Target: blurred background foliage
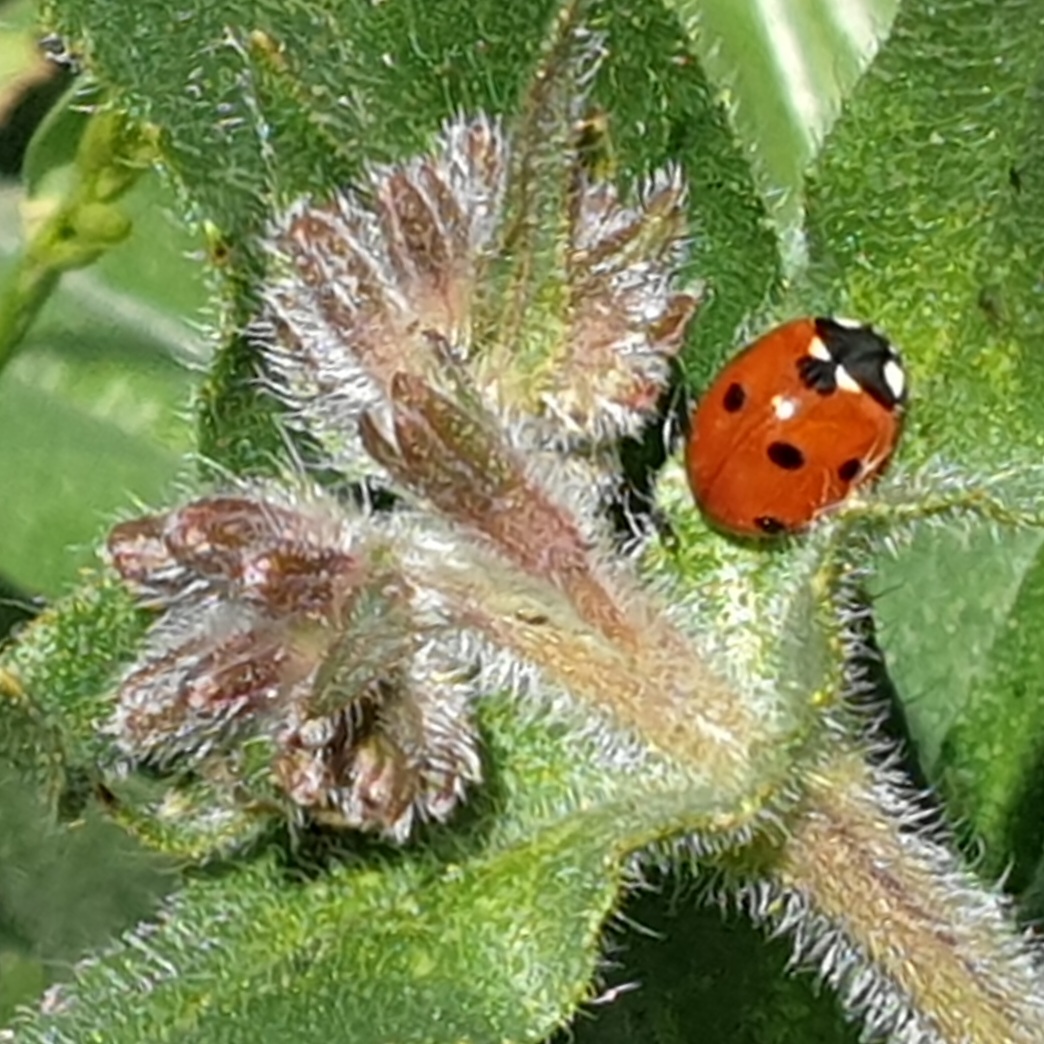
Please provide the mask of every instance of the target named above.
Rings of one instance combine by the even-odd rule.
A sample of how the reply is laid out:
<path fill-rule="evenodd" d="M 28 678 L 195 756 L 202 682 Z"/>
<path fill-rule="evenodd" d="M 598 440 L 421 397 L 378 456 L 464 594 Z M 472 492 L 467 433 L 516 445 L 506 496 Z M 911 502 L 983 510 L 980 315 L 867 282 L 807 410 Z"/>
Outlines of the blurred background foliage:
<path fill-rule="evenodd" d="M 134 235 L 87 270 L 70 274 L 50 300 L 0 382 L 0 486 L 5 492 L 5 519 L 0 531 L 0 576 L 10 588 L 28 598 L 52 597 L 67 589 L 82 568 L 95 562 L 93 545 L 106 520 L 136 497 L 152 502 L 164 494 L 193 443 L 189 398 L 194 378 L 191 368 L 206 363 L 206 339 L 201 331 L 206 295 L 196 242 L 179 219 L 180 209 L 158 176 L 145 177 L 125 203 L 134 223 Z M 0 281 L 10 270 L 28 228 L 58 202 L 70 183 L 77 144 L 86 119 L 86 105 L 78 104 L 81 87 L 63 67 L 48 61 L 37 47 L 36 4 L 4 2 L 0 10 Z M 37 137 L 26 134 L 35 123 Z"/>
<path fill-rule="evenodd" d="M 602 16 L 617 46 L 596 87 L 625 178 L 676 156 L 691 175 L 697 217 L 693 269 L 712 278 L 711 295 L 686 362 L 695 390 L 735 345 L 777 311 L 855 306 L 909 347 L 916 377 L 912 460 L 946 449 L 988 468 L 1010 457 L 1039 456 L 1044 427 L 1031 413 L 1041 358 L 1022 359 L 1040 319 L 1040 243 L 1034 249 L 1041 179 L 1032 126 L 1005 126 L 1006 113 L 1039 83 L 1029 64 L 1034 37 L 1016 41 L 1020 4 L 1005 16 L 973 3 L 988 30 L 977 44 L 964 41 L 968 21 L 929 28 L 927 5 L 906 0 L 892 40 L 897 0 L 676 0 L 639 4 L 613 0 Z M 193 85 L 158 51 L 156 71 L 129 68 L 151 24 L 130 4 L 95 47 L 99 74 L 124 88 L 136 114 L 164 127 L 179 182 L 147 171 L 122 201 L 133 232 L 95 264 L 63 277 L 14 359 L 0 374 L 0 480 L 5 509 L 0 531 L 0 593 L 7 628 L 71 587 L 96 562 L 94 546 L 109 520 L 138 503 L 161 503 L 190 471 L 198 415 L 205 452 L 235 466 L 253 449 L 226 424 L 226 385 L 247 364 L 227 347 L 220 371 L 205 377 L 217 314 L 204 260 L 250 269 L 250 258 L 221 256 L 226 245 L 242 250 L 275 200 L 350 177 L 365 158 L 399 154 L 455 107 L 506 104 L 534 47 L 547 2 L 477 6 L 469 38 L 453 18 L 424 17 L 412 3 L 375 4 L 354 35 L 316 36 L 312 56 L 304 29 L 288 68 L 274 36 L 238 40 L 271 55 L 249 88 L 266 101 L 271 152 L 257 149 L 259 126 L 243 116 L 243 63 L 230 46 L 219 80 Z M 1009 883 L 1034 917 L 1044 896 L 1040 802 L 1044 794 L 1039 636 L 1044 603 L 1038 536 L 930 530 L 875 580 L 879 634 L 921 767 L 942 790 L 992 875 L 1013 866 Z M 694 908 L 694 883 L 679 874 L 632 898 L 610 933 L 609 1004 L 590 1006 L 569 1032 L 582 1041 L 722 1042 L 854 1041 L 832 998 L 781 974 L 789 945 L 766 942 L 740 919 Z M 66 974 L 71 960 L 141 917 L 171 884 L 166 866 L 136 849 L 89 807 L 66 809 L 76 832 L 56 831 L 25 784 L 0 774 L 0 1017 Z M 34 2 L 0 0 L 0 287 L 34 226 L 69 192 L 91 92 L 82 74 L 42 57 Z M 212 94 L 223 169 L 213 169 L 214 143 L 192 152 L 191 89 Z M 307 61 L 334 63 L 366 105 L 343 113 Z M 984 89 L 982 67 L 936 62 L 943 45 L 997 59 Z M 215 27 L 163 5 L 170 31 L 213 39 Z M 101 26 L 105 2 L 59 4 L 65 21 Z M 264 23 L 308 18 L 309 5 L 287 4 Z M 222 314 L 249 311 L 226 279 Z M 819 149 L 847 99 L 853 100 L 822 158 Z M 143 106 L 151 74 L 171 81 Z M 887 40 L 881 61 L 861 84 L 860 75 Z M 187 186 L 195 222 L 184 222 Z M 1028 372 L 1029 387 L 1010 390 Z"/>

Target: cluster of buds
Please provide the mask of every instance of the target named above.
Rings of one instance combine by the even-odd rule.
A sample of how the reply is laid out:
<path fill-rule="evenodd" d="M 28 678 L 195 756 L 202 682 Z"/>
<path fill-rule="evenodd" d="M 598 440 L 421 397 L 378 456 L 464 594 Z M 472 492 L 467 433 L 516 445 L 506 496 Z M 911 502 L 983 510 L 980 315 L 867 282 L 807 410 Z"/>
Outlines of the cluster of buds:
<path fill-rule="evenodd" d="M 372 473 L 375 466 L 356 434 L 363 415 L 388 430 L 394 380 L 407 374 L 455 401 L 469 401 L 494 418 L 510 443 L 524 455 L 584 458 L 595 465 L 580 481 L 598 481 L 601 472 L 616 473 L 616 445 L 622 436 L 636 434 L 653 418 L 698 299 L 695 291 L 675 291 L 672 282 L 683 248 L 686 191 L 676 168 L 652 176 L 635 206 L 624 205 L 612 183 L 591 178 L 576 158 L 565 168 L 559 155 L 550 176 L 567 182 L 562 214 L 548 215 L 526 198 L 541 176 L 539 149 L 521 151 L 495 121 L 480 117 L 447 125 L 430 154 L 393 168 L 373 170 L 365 187 L 337 194 L 331 202 L 297 206 L 276 228 L 268 245 L 279 277 L 266 293 L 268 310 L 254 333 L 264 343 L 269 381 L 300 427 L 318 439 L 340 471 Z"/>
<path fill-rule="evenodd" d="M 267 242 L 272 274 L 251 334 L 263 360 L 266 385 L 287 408 L 288 421 L 322 449 L 326 469 L 393 489 L 414 533 L 427 534 L 432 553 L 450 556 L 467 545 L 550 584 L 612 641 L 626 627 L 598 578 L 599 508 L 608 484 L 619 483 L 617 443 L 654 417 L 699 293 L 674 287 L 685 237 L 685 189 L 676 169 L 655 174 L 630 204 L 584 163 L 581 84 L 597 60 L 597 40 L 578 26 L 565 26 L 548 51 L 512 132 L 486 116 L 451 122 L 427 155 L 367 172 L 359 185 L 323 201 L 302 201 L 275 224 Z M 143 658 L 122 680 L 113 727 L 123 749 L 139 760 L 167 764 L 235 754 L 249 738 L 263 737 L 270 746 L 269 775 L 294 805 L 328 821 L 404 838 L 416 818 L 443 819 L 478 772 L 467 657 L 466 612 L 446 612 L 438 591 L 418 591 L 396 564 L 386 515 L 271 489 L 209 496 L 178 509 L 117 526 L 109 540 L 110 561 L 144 600 L 163 608 Z"/>
<path fill-rule="evenodd" d="M 109 559 L 144 602 L 164 608 L 140 661 L 123 677 L 113 728 L 125 752 L 160 766 L 219 761 L 232 778 L 246 770 L 237 765 L 253 740 L 261 742 L 272 778 L 294 805 L 326 823 L 377 831 L 401 841 L 416 818 L 442 820 L 481 772 L 471 714 L 470 682 L 453 656 L 457 634 L 392 566 L 386 543 L 335 503 L 278 492 L 242 492 L 199 499 L 175 510 L 119 524 L 109 535 Z"/>

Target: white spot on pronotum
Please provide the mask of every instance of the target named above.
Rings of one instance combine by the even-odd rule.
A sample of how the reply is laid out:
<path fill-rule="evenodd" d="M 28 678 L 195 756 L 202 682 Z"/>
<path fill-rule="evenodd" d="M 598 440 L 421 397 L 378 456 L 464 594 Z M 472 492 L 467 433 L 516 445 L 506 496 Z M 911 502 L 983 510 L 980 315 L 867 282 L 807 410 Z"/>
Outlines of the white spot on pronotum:
<path fill-rule="evenodd" d="M 889 359 L 883 366 L 883 378 L 893 396 L 897 400 L 901 399 L 905 389 L 905 373 L 900 363 L 894 359 Z"/>
<path fill-rule="evenodd" d="M 861 386 L 842 365 L 838 365 L 835 369 L 835 379 L 838 388 L 845 391 L 855 393 L 859 393 L 863 390 Z"/>
<path fill-rule="evenodd" d="M 861 329 L 865 327 L 865 324 L 858 320 L 853 319 L 849 317 L 837 316 L 833 316 L 832 321 L 843 328 L 852 329 Z"/>
<path fill-rule="evenodd" d="M 810 342 L 808 348 L 808 354 L 812 357 L 824 361 L 831 361 L 832 357 L 830 351 L 822 340 L 817 337 L 813 337 Z"/>
<path fill-rule="evenodd" d="M 797 411 L 797 404 L 795 400 L 786 396 L 781 395 L 777 395 L 772 398 L 771 403 L 776 418 L 781 421 L 791 420 Z"/>

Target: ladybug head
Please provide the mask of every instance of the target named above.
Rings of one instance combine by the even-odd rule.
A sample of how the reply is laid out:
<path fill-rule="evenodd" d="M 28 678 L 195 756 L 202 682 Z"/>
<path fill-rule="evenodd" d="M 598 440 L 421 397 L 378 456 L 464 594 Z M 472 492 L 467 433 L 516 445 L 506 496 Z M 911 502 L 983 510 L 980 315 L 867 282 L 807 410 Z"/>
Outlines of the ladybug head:
<path fill-rule="evenodd" d="M 809 354 L 801 363 L 801 375 L 806 384 L 821 394 L 829 394 L 838 389 L 855 392 L 863 391 L 888 410 L 902 409 L 906 396 L 906 378 L 901 358 L 890 342 L 868 325 L 845 319 L 818 317 L 814 321 L 816 335 L 809 348 Z"/>

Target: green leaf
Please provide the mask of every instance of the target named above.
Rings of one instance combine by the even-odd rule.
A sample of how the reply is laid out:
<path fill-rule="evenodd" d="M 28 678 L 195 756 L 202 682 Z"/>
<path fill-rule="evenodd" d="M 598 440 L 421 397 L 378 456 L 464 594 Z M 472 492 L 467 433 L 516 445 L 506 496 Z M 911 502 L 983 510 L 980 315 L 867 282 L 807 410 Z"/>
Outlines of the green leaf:
<path fill-rule="evenodd" d="M 975 687 L 965 713 L 946 736 L 940 761 L 940 780 L 954 813 L 967 819 L 983 849 L 982 871 L 993 877 L 1007 873 L 1006 886 L 1016 894 L 1029 885 L 1037 862 L 1044 850 L 1044 829 L 1039 812 L 1044 795 L 1044 668 L 1039 628 L 1044 616 L 1044 559 L 1038 552 L 1022 581 L 984 665 L 985 684 Z"/>
<path fill-rule="evenodd" d="M 165 863 L 133 843 L 122 831 L 92 808 L 74 823 L 59 826 L 22 781 L 14 780 L 7 764 L 0 763 L 0 818 L 4 828 L 0 844 L 0 966 L 3 978 L 0 1005 L 30 1000 L 29 987 L 36 984 L 36 992 L 64 966 L 154 911 L 158 898 L 174 884 L 174 877 Z M 20 984 L 6 979 L 9 972 L 22 980 Z"/>
<path fill-rule="evenodd" d="M 56 205 L 60 199 L 73 185 L 75 178 L 74 160 L 89 117 L 88 108 L 100 100 L 100 91 L 78 82 L 65 93 L 46 114 L 37 127 L 26 149 L 22 167 L 22 180 L 27 196 L 39 198 L 51 205 Z"/>
<path fill-rule="evenodd" d="M 886 36 L 900 0 L 811 0 L 787 3 L 758 0 L 740 4 L 730 0 L 667 0 L 685 25 L 709 78 L 715 83 L 748 155 L 762 195 L 786 242 L 799 234 L 803 212 L 804 180 L 807 168 L 850 92 Z"/>
<path fill-rule="evenodd" d="M 586 993 L 599 961 L 601 922 L 616 902 L 624 840 L 649 811 L 626 801 L 555 818 L 523 841 L 441 868 L 420 857 L 397 859 L 378 873 L 366 866 L 335 868 L 316 881 L 289 885 L 271 862 L 191 885 L 180 895 L 170 927 L 149 932 L 139 945 L 127 944 L 78 976 L 87 1003 L 75 1004 L 68 1014 L 34 1019 L 19 1028 L 25 1040 L 82 1040 L 94 1034 L 113 1042 L 142 1040 L 251 1041 L 261 1032 L 273 1043 L 331 1038 L 358 1041 L 538 1040 L 563 1023 Z M 153 981 L 146 995 L 133 986 L 144 979 Z"/>
<path fill-rule="evenodd" d="M 1034 531 L 1002 535 L 985 526 L 954 532 L 925 531 L 897 559 L 883 563 L 876 582 L 879 633 L 891 674 L 903 696 L 905 713 L 921 764 L 941 790 L 953 817 L 965 826 L 984 873 L 995 876 L 1007 871 L 1011 889 L 1017 892 L 1026 885 L 1044 845 L 1044 832 L 1039 815 L 1044 757 L 1044 691 L 1038 637 L 1044 616 L 1041 582 L 1041 535 Z"/>
<path fill-rule="evenodd" d="M 111 583 L 96 582 L 81 589 L 39 615 L 20 632 L 19 641 L 6 647 L 0 660 L 0 680 L 3 684 L 0 712 L 3 734 L 18 740 L 0 749 L 4 765 L 16 765 L 28 774 L 25 767 L 34 763 L 48 765 L 47 788 L 62 797 L 69 780 L 98 779 L 101 762 L 108 761 L 109 741 L 100 731 L 109 714 L 115 673 L 132 656 L 145 631 L 148 618 L 136 610 L 126 590 Z M 55 741 L 55 732 L 60 732 L 61 742 Z"/>
<path fill-rule="evenodd" d="M 913 398 L 903 451 L 905 459 L 923 460 L 936 453 L 998 465 L 1011 459 L 1022 446 L 1038 457 L 1044 431 L 1039 402 L 1044 386 L 1044 364 L 1037 345 L 1043 317 L 1038 275 L 1044 265 L 1044 181 L 1037 172 L 1044 157 L 1044 99 L 1041 95 L 1044 18 L 1033 3 L 993 4 L 986 0 L 915 1 L 903 5 L 887 45 L 858 87 L 813 172 L 808 205 L 812 279 L 790 296 L 790 307 L 836 310 L 873 320 L 902 348 L 910 374 Z"/>
<path fill-rule="evenodd" d="M 1002 539 L 983 525 L 969 532 L 923 531 L 897 559 L 881 562 L 875 584 L 879 639 L 887 650 L 889 671 L 901 691 L 920 759 L 927 771 L 935 774 L 948 732 L 965 718 L 978 700 L 991 700 L 992 656 L 1008 631 L 1018 626 L 1014 615 L 1021 588 L 1035 569 L 1043 538 L 1034 531 Z"/>
<path fill-rule="evenodd" d="M 954 0 L 948 3 L 903 3 L 890 40 L 854 94 L 814 170 L 809 199 L 811 274 L 790 300 L 872 319 L 901 347 L 912 379 L 912 400 L 901 458 L 916 465 L 936 455 L 975 466 L 963 485 L 969 489 L 1012 461 L 1038 461 L 1044 437 L 1040 400 L 1044 390 L 1039 338 L 1043 314 L 1039 286 L 1044 263 L 1044 181 L 1039 172 L 1044 153 L 1044 17 L 1035 5 Z M 882 565 L 876 582 L 878 631 L 922 764 L 983 852 L 983 871 L 997 875 L 1014 860 L 1012 888 L 1023 887 L 1044 842 L 1031 810 L 1040 793 L 1044 696 L 1033 636 L 1044 627 L 1044 603 L 1037 595 L 1041 540 L 1037 532 L 1002 531 L 957 517 L 946 532 L 928 527 Z"/>
<path fill-rule="evenodd" d="M 555 1044 L 573 1040 L 580 1044 L 701 1044 L 708 1041 L 744 1044 L 847 1044 L 858 1040 L 858 1031 L 844 1018 L 837 1001 L 808 978 L 785 975 L 791 949 L 783 938 L 768 940 L 741 917 L 710 908 L 697 908 L 693 898 L 700 884 L 681 873 L 678 880 L 658 881 L 655 892 L 632 897 L 624 906 L 621 920 L 637 929 L 612 933 L 619 954 L 607 976 L 605 1000 L 576 1020 L 575 1028 L 555 1039 Z"/>

